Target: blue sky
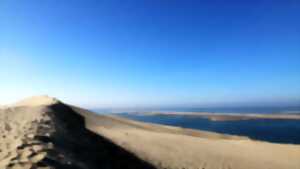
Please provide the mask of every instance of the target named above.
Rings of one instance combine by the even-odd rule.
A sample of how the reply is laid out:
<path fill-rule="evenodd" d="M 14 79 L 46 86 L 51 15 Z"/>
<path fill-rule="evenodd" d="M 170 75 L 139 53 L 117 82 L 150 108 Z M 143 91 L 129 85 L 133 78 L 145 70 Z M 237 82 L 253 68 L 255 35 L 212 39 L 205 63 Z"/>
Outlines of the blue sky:
<path fill-rule="evenodd" d="M 276 1 L 266 0 L 234 1 L 212 0 L 214 1 L 178 0 L 102 0 L 31 0 L 27 1 L 7 0 L 1 0 L 0 5 L 0 104 L 8 103 L 30 95 L 45 94 L 59 98 L 67 102 L 88 107 L 127 107 L 160 106 L 200 106 L 253 105 L 294 105 L 300 103 L 300 0 Z"/>

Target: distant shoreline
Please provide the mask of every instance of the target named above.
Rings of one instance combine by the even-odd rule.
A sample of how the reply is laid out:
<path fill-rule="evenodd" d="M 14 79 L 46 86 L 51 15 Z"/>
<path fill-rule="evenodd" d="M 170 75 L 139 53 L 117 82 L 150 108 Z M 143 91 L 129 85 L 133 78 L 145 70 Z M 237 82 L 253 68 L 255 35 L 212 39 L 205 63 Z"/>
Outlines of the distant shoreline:
<path fill-rule="evenodd" d="M 128 114 L 143 115 L 161 115 L 172 116 L 177 115 L 184 116 L 197 117 L 204 118 L 208 119 L 212 121 L 228 121 L 247 120 L 263 119 L 268 120 L 300 120 L 300 114 L 296 113 L 297 114 L 262 114 L 250 113 L 246 114 L 238 113 L 218 113 L 200 112 L 132 112 Z"/>

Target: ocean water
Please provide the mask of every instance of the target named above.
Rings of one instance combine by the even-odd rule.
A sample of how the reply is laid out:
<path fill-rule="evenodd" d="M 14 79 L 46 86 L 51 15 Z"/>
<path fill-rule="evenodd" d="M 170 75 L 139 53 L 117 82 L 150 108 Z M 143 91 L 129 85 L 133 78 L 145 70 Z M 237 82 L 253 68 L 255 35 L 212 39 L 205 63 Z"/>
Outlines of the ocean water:
<path fill-rule="evenodd" d="M 212 121 L 204 118 L 198 117 L 194 117 L 178 115 L 139 115 L 127 113 L 121 113 L 120 116 L 138 121 L 154 123 L 175 126 L 187 128 L 203 130 L 235 135 L 246 136 L 253 139 L 271 142 L 280 143 L 300 144 L 300 120 L 264 120 L 260 119 L 252 120 L 226 121 Z"/>
<path fill-rule="evenodd" d="M 191 108 L 173 107 L 167 108 L 117 108 L 119 109 L 114 108 L 108 109 L 110 108 L 104 109 L 94 109 L 93 111 L 103 114 L 107 113 L 111 113 L 132 112 L 200 112 L 221 113 L 261 113 L 265 114 L 276 113 L 300 113 L 300 106 L 296 106 L 290 107 L 292 106 L 286 107 L 288 106 L 265 107 L 261 107 L 255 106 L 253 107 L 213 107 L 203 108 L 199 107 Z"/>
<path fill-rule="evenodd" d="M 195 107 L 197 108 L 163 108 L 156 110 L 161 112 L 165 111 L 168 112 L 172 111 L 179 112 L 201 112 L 220 113 L 260 113 L 266 114 L 275 113 L 300 113 L 300 107 L 296 106 L 292 107 L 282 106 L 274 107 L 262 107 L 255 106 L 251 107 L 215 107 L 201 108 Z"/>

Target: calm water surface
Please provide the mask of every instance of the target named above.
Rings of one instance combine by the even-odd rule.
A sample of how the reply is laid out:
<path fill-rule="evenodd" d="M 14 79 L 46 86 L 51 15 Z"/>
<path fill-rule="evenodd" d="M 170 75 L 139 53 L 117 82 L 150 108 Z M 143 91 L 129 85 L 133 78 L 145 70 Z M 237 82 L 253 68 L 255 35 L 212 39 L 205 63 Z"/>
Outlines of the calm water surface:
<path fill-rule="evenodd" d="M 197 117 L 193 117 L 178 115 L 168 116 L 170 115 L 138 115 L 123 113 L 119 115 L 134 120 L 146 122 L 176 126 L 187 128 L 197 129 L 210 131 L 228 134 L 247 136 L 253 139 L 279 143 L 285 143 L 300 144 L 300 120 L 264 120 L 260 119 L 256 120 L 225 121 L 213 121 L 203 118 Z"/>

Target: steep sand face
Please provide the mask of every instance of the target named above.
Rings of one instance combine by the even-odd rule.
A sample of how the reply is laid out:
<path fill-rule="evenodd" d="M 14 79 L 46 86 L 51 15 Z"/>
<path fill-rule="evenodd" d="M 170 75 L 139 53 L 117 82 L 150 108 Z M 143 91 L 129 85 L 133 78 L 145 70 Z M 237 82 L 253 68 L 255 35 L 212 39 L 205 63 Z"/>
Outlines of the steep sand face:
<path fill-rule="evenodd" d="M 12 107 L 8 107 L 0 110 L 0 169 L 12 169 L 16 168 L 25 169 L 43 169 L 47 168 L 64 169 L 89 169 L 108 168 L 115 169 L 119 168 L 144 169 L 150 168 L 191 169 L 269 169 L 300 169 L 300 145 L 293 145 L 275 144 L 264 142 L 254 141 L 247 138 L 200 131 L 167 126 L 143 123 L 112 116 L 97 115 L 83 109 L 67 105 L 55 99 L 42 97 L 40 100 L 36 97 L 22 101 Z"/>

